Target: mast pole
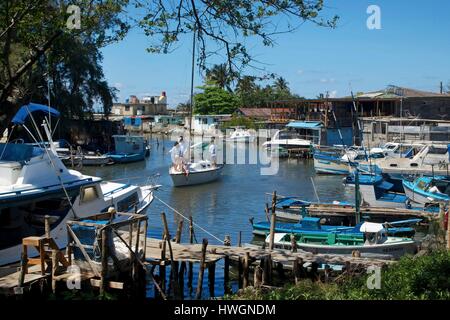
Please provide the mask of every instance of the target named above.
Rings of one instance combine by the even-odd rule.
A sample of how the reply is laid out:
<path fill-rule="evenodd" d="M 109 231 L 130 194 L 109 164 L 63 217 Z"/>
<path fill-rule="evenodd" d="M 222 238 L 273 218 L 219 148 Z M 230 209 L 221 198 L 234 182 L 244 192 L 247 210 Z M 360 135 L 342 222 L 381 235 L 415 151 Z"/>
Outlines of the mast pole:
<path fill-rule="evenodd" d="M 196 29 L 196 25 L 194 25 L 193 33 L 192 46 L 192 56 L 191 75 L 191 79 L 190 98 L 190 102 L 189 123 L 189 162 L 191 159 L 191 152 L 190 148 L 192 137 L 192 125 L 193 105 L 193 101 L 194 81 L 195 61 L 195 45 Z"/>

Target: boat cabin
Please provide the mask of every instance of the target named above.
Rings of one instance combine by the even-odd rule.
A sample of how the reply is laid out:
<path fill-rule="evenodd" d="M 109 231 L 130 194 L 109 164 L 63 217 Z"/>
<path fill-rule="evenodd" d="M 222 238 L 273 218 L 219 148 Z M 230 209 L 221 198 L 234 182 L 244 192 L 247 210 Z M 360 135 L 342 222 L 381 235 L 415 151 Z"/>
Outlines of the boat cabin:
<path fill-rule="evenodd" d="M 115 135 L 113 136 L 115 143 L 115 152 L 118 154 L 145 154 L 146 142 L 143 136 L 120 135 Z"/>
<path fill-rule="evenodd" d="M 379 223 L 365 222 L 361 225 L 360 230 L 363 234 L 364 240 L 364 245 L 371 245 L 384 243 L 387 239 L 387 231 L 382 224 Z"/>

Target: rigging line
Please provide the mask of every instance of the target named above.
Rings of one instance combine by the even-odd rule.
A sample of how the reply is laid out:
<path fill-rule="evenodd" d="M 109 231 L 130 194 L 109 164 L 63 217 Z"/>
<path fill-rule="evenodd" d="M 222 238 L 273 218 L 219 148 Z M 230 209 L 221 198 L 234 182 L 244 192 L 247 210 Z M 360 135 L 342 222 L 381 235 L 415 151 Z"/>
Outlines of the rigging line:
<path fill-rule="evenodd" d="M 182 217 L 186 220 L 189 221 L 189 218 L 185 216 L 174 208 L 172 207 L 161 199 L 154 195 L 154 198 L 158 200 L 170 209 Z M 215 239 L 222 243 L 224 241 L 222 240 L 199 225 L 197 223 L 193 222 L 193 225 L 197 227 Z"/>
<path fill-rule="evenodd" d="M 73 207 L 72 201 L 71 200 L 65 187 L 60 175 L 48 150 L 45 146 L 43 139 L 38 127 L 37 126 L 32 116 L 27 107 L 27 110 L 32 120 L 33 125 L 34 125 L 36 130 L 41 138 L 44 145 L 43 149 L 44 149 L 47 155 L 59 181 L 66 197 L 69 202 L 71 210 L 73 214 L 74 218 L 78 218 L 78 217 Z M 49 140 L 50 138 L 49 144 L 50 146 L 51 140 L 51 135 L 50 133 Z M 44 120 L 44 125 L 46 125 L 46 123 Z"/>

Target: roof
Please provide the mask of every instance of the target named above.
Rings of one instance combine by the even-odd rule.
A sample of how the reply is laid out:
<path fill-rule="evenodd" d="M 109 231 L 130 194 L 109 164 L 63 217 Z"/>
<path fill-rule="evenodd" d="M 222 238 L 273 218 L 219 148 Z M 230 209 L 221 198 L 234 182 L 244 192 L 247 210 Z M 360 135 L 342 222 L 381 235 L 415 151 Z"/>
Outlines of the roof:
<path fill-rule="evenodd" d="M 321 128 L 322 127 L 322 123 L 320 122 L 315 122 L 297 121 L 293 121 L 286 125 L 286 127 L 298 129 L 315 129 L 317 130 Z"/>
<path fill-rule="evenodd" d="M 268 118 L 272 116 L 273 115 L 281 113 L 287 113 L 294 112 L 294 108 L 239 108 L 239 110 L 243 115 L 247 117 L 260 118 Z"/>
<path fill-rule="evenodd" d="M 419 90 L 410 88 L 394 86 L 395 85 L 390 85 L 385 89 L 372 92 L 362 93 L 356 95 L 355 97 L 362 99 L 366 98 L 373 99 L 392 99 L 404 97 L 405 98 L 430 97 L 450 97 L 450 94 L 444 94 L 433 92 Z"/>

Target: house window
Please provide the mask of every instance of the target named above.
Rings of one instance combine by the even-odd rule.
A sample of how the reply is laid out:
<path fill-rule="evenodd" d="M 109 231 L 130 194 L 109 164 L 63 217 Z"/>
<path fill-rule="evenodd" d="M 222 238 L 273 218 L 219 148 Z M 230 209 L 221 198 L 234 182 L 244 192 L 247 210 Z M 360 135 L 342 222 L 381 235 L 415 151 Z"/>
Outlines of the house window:
<path fill-rule="evenodd" d="M 83 188 L 81 194 L 81 202 L 84 203 L 92 201 L 98 198 L 98 195 L 97 190 L 95 186 L 89 186 Z"/>
<path fill-rule="evenodd" d="M 125 111 L 130 111 L 130 106 L 126 105 L 128 106 L 125 106 Z"/>

